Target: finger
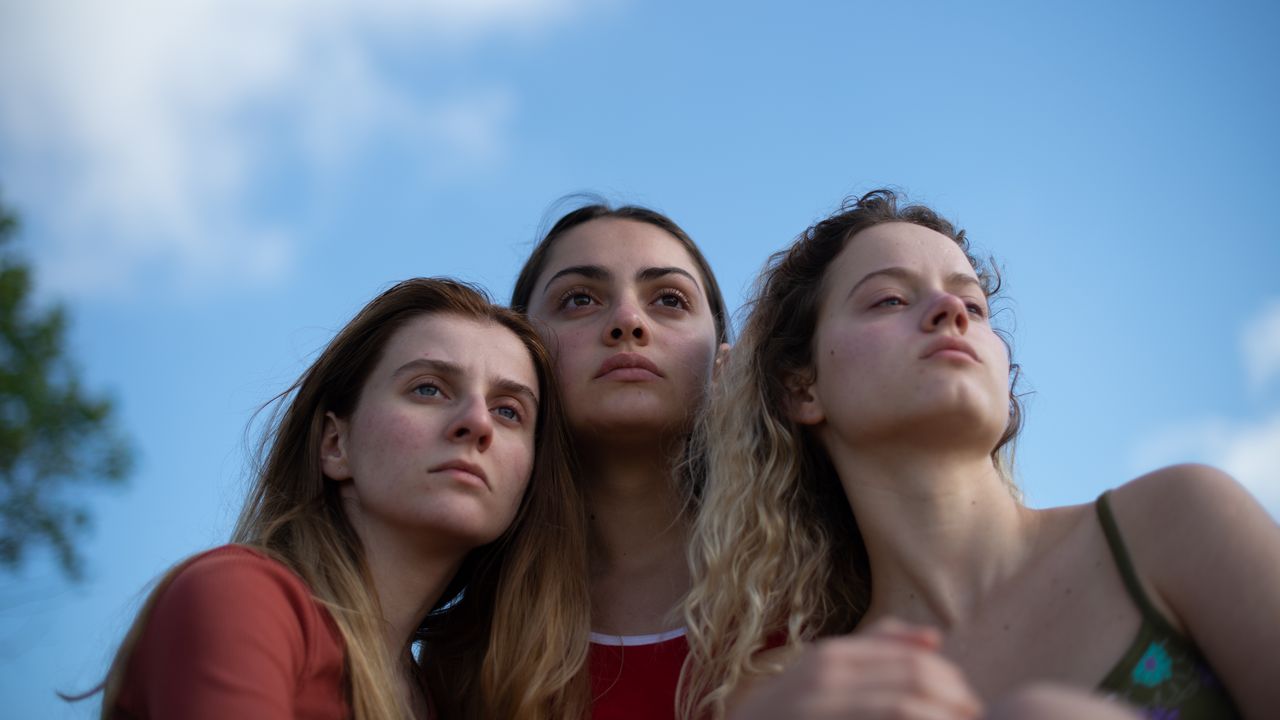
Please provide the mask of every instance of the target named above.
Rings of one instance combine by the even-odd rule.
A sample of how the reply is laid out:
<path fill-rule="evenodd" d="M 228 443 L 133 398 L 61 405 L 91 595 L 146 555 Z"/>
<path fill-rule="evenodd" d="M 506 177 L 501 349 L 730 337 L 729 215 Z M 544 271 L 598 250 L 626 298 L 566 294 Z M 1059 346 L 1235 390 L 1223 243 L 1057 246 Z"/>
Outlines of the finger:
<path fill-rule="evenodd" d="M 854 692 L 870 692 L 885 691 L 927 700 L 967 713 L 977 712 L 983 705 L 957 666 L 936 652 L 921 650 L 897 641 L 866 638 L 850 638 L 817 648 L 813 659 L 816 683 L 823 688 L 842 687 Z"/>
<path fill-rule="evenodd" d="M 881 619 L 856 632 L 859 635 L 888 639 L 892 639 L 935 650 L 941 646 L 942 638 L 941 634 L 937 629 L 932 627 L 907 623 L 890 617 Z"/>

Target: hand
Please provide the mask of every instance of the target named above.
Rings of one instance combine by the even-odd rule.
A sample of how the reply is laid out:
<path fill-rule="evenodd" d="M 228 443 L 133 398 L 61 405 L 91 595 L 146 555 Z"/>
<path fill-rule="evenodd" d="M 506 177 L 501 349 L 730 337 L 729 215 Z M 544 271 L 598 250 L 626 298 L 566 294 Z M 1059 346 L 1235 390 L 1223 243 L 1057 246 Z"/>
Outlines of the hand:
<path fill-rule="evenodd" d="M 1079 689 L 1042 683 L 1036 683 L 1008 694 L 993 705 L 985 720 L 1074 720 L 1078 718 L 1089 718 L 1093 720 L 1141 720 L 1142 716 L 1132 707 L 1100 697 Z"/>
<path fill-rule="evenodd" d="M 936 630 L 887 619 L 876 623 L 857 634 L 825 639 L 807 646 L 781 674 L 760 679 L 736 697 L 727 716 L 732 720 L 771 720 L 778 717 L 790 720 L 871 720 L 877 718 L 900 720 L 969 720 L 980 716 L 984 708 L 958 668 L 938 652 L 942 639 Z"/>

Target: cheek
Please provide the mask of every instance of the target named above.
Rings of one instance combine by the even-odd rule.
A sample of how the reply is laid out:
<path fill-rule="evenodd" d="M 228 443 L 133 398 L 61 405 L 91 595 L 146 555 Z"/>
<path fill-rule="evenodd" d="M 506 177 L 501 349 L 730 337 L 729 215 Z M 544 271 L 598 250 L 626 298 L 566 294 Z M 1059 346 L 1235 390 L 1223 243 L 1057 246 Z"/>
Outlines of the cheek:
<path fill-rule="evenodd" d="M 547 334 L 544 339 L 551 353 L 555 372 L 560 383 L 566 389 L 570 388 L 581 375 L 592 368 L 588 367 L 592 358 L 588 344 L 594 333 L 581 329 L 571 329 L 562 331 L 554 331 Z"/>
<path fill-rule="evenodd" d="M 364 467 L 393 465 L 403 460 L 407 455 L 423 445 L 428 428 L 409 413 L 381 412 L 357 418 L 352 427 L 352 451 L 354 466 Z"/>
<path fill-rule="evenodd" d="M 822 336 L 815 347 L 815 361 L 820 374 L 834 380 L 857 378 L 874 367 L 876 363 L 886 356 L 882 351 L 886 339 L 876 332 L 864 332 L 858 333 L 833 333 Z M 840 383 L 845 386 L 851 383 Z"/>
<path fill-rule="evenodd" d="M 502 466 L 509 469 L 510 473 L 505 479 L 504 486 L 507 490 L 506 494 L 509 507 L 513 513 L 527 489 L 533 469 L 534 447 L 532 439 L 512 444 L 508 452 L 504 454 Z"/>

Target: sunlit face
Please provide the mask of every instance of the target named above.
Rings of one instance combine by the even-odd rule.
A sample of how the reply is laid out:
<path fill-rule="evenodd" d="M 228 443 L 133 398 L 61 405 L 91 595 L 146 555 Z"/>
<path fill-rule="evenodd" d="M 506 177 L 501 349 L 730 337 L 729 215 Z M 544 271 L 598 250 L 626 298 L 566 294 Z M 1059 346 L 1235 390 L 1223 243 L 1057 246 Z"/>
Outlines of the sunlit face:
<path fill-rule="evenodd" d="M 829 449 L 832 442 L 852 445 L 889 442 L 912 437 L 993 448 L 1008 423 L 1008 352 L 990 324 L 988 304 L 974 271 L 959 246 L 946 236 L 915 224 L 895 222 L 874 226 L 855 235 L 827 270 L 813 347 L 816 378 L 809 390 L 812 402 L 799 408 L 797 419 L 817 426 Z"/>
<path fill-rule="evenodd" d="M 577 436 L 643 434 L 688 431 L 694 411 L 710 380 L 717 355 L 716 329 L 700 272 L 688 250 L 672 235 L 648 223 L 612 218 L 591 220 L 569 230 L 555 242 L 532 294 L 529 313 L 549 331 L 548 343 L 554 355 L 569 423 Z"/>
<path fill-rule="evenodd" d="M 362 388 L 358 403 L 348 419 L 328 416 L 321 458 L 326 476 L 343 482 L 344 506 L 358 532 L 393 533 L 464 551 L 495 539 L 511 524 L 532 471 L 539 384 L 530 352 L 513 332 L 502 326 L 444 313 L 415 317 L 394 334 Z"/>

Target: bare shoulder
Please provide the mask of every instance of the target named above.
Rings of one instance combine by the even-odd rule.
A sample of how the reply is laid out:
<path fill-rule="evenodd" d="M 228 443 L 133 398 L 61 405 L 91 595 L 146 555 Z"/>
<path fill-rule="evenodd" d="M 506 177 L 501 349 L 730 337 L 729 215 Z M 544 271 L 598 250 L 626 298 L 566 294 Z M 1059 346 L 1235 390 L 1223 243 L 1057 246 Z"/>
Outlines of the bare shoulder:
<path fill-rule="evenodd" d="M 1205 465 L 1186 464 L 1166 467 L 1136 479 L 1116 489 L 1111 496 L 1112 511 L 1139 574 L 1154 584 L 1160 599 L 1168 600 L 1179 614 L 1187 614 L 1186 598 L 1203 592 L 1208 588 L 1240 583 L 1245 576 L 1257 577 L 1258 569 L 1275 563 L 1280 557 L 1280 527 L 1246 489 L 1225 472 Z"/>
<path fill-rule="evenodd" d="M 1280 607 L 1280 526 L 1244 488 L 1223 472 L 1202 465 L 1182 465 L 1161 469 L 1131 482 L 1113 492 L 1113 510 L 1138 575 L 1155 590 L 1155 602 L 1195 641 L 1246 717 L 1270 717 L 1280 700 L 1280 663 L 1273 649 L 1280 646 L 1280 625 L 1275 622 L 1276 607 Z"/>
<path fill-rule="evenodd" d="M 1198 464 L 1181 464 L 1166 467 L 1141 476 L 1114 490 L 1111 494 L 1111 505 L 1125 537 L 1138 541 L 1140 537 L 1154 532 L 1168 539 L 1169 534 L 1178 530 L 1195 531 L 1201 528 L 1210 528 L 1243 514 L 1265 514 L 1247 490 L 1228 474 L 1214 467 Z"/>

